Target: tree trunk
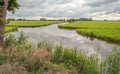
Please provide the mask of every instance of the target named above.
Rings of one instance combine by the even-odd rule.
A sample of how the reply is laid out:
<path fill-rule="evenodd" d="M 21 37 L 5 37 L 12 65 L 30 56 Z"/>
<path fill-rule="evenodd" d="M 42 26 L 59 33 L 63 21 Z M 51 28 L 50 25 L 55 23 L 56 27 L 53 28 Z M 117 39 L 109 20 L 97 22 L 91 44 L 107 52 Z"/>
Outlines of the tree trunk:
<path fill-rule="evenodd" d="M 4 0 L 3 5 L 0 5 L 1 6 L 3 7 L 0 9 L 0 46 L 3 46 L 4 42 L 4 36 L 5 30 L 6 18 L 7 10 L 8 4 L 8 0 Z"/>

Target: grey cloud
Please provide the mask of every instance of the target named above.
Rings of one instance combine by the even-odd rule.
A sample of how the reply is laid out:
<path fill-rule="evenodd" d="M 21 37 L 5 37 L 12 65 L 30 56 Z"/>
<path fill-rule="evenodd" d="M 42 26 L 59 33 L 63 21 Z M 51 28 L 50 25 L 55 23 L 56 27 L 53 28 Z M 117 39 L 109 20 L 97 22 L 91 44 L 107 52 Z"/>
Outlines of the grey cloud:
<path fill-rule="evenodd" d="M 89 6 L 91 9 L 90 8 L 88 12 L 91 14 L 95 12 L 100 12 L 105 11 L 107 15 L 108 13 L 108 15 L 114 13 L 119 13 L 120 15 L 120 0 L 118 1 L 106 4 L 104 4 L 100 6 L 93 7 Z M 87 5 L 86 4 L 86 6 L 87 6 Z"/>
<path fill-rule="evenodd" d="M 117 13 L 119 13 L 120 15 L 120 0 L 114 3 L 109 4 L 106 8 L 106 14 Z"/>
<path fill-rule="evenodd" d="M 71 18 L 84 17 L 89 17 L 89 14 L 105 11 L 106 12 L 105 14 L 109 15 L 115 13 L 120 14 L 120 0 L 98 0 L 100 1 L 96 0 L 57 0 L 59 1 L 53 0 L 18 0 L 18 2 L 19 2 L 21 6 L 19 10 L 16 11 L 16 14 L 12 15 L 11 13 L 8 13 L 8 17 L 32 17 L 32 16 L 36 17 L 40 16 L 45 17 L 58 17 L 56 18 L 65 17 Z"/>
<path fill-rule="evenodd" d="M 71 2 L 73 0 L 57 0 L 59 1 L 53 0 L 47 0 L 47 3 L 50 4 L 56 4 L 54 5 L 59 4 L 65 4 Z"/>
<path fill-rule="evenodd" d="M 119 1 L 120 0 L 85 0 L 86 4 L 85 2 L 85 5 L 94 7 L 104 5 L 115 2 Z"/>

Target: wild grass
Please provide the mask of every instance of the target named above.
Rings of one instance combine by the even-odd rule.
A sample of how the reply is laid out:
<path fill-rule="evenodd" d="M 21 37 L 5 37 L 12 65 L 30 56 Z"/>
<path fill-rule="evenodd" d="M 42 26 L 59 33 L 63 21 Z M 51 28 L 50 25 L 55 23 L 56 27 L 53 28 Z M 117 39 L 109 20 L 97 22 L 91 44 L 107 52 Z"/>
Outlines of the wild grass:
<path fill-rule="evenodd" d="M 73 72 L 73 74 L 76 74 L 76 71 L 72 70 L 74 71 L 70 70 L 70 71 L 63 68 L 63 67 L 52 63 L 50 60 L 52 56 L 52 51 L 50 50 L 52 50 L 50 46 L 51 44 L 44 41 L 39 43 L 37 44 L 39 45 L 36 45 L 32 43 L 27 40 L 25 35 L 22 32 L 20 36 L 21 37 L 16 38 L 15 36 L 11 35 L 7 35 L 5 39 L 4 45 L 5 46 L 0 48 L 0 73 L 5 74 L 10 73 L 8 74 L 14 73 L 15 70 L 15 74 L 21 74 L 22 71 L 24 72 L 22 74 L 40 74 L 38 73 L 45 74 L 58 74 L 62 72 L 63 74 L 67 74 L 69 72 Z M 20 68 L 22 69 L 19 69 Z M 17 70 L 18 69 L 20 70 Z"/>
<path fill-rule="evenodd" d="M 74 49 L 63 48 L 62 46 L 56 46 L 56 49 L 53 54 L 52 61 L 53 63 L 58 64 L 63 64 L 64 67 L 68 69 L 73 69 L 77 70 L 78 74 L 83 74 L 81 73 L 86 74 L 99 74 L 98 63 L 97 58 L 90 56 L 92 57 L 87 57 L 81 53 L 76 53 L 78 52 Z"/>
<path fill-rule="evenodd" d="M 115 50 L 116 48 L 111 53 L 106 59 L 100 62 L 97 56 L 97 54 L 93 54 L 89 56 L 87 56 L 80 52 L 80 53 L 75 50 L 77 49 L 73 49 L 65 48 L 60 45 L 54 45 L 54 47 L 51 43 L 47 42 L 44 41 L 40 42 L 36 45 L 28 41 L 23 33 L 21 33 L 20 37 L 16 38 L 15 36 L 11 35 L 9 35 L 6 37 L 4 47 L 1 47 L 0 50 L 0 73 L 3 74 L 11 74 L 11 72 L 15 74 L 53 74 L 119 74 L 120 72 L 120 52 L 119 50 Z"/>
<path fill-rule="evenodd" d="M 107 56 L 107 57 L 101 64 L 101 72 L 100 70 L 101 74 L 120 74 L 120 49 L 116 50 L 116 49 L 115 47 L 109 56 Z"/>
<path fill-rule="evenodd" d="M 36 27 L 47 26 L 48 25 L 60 23 L 60 21 L 10 21 L 10 23 L 6 26 L 15 27 Z"/>

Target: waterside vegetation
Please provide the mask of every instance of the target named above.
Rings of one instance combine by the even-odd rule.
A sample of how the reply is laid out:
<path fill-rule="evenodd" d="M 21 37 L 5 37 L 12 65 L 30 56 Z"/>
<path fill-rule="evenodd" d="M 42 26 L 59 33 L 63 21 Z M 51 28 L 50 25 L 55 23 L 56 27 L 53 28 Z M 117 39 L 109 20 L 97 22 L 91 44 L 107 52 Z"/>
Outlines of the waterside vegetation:
<path fill-rule="evenodd" d="M 97 57 L 97 54 L 93 54 L 89 56 L 84 55 L 82 52 L 79 53 L 74 49 L 65 48 L 60 45 L 54 45 L 49 42 L 42 41 L 37 44 L 37 45 L 32 43 L 27 40 L 25 35 L 22 32 L 20 36 L 21 37 L 16 38 L 15 36 L 11 35 L 7 35 L 5 40 L 4 43 L 4 47 L 1 47 L 0 50 L 0 73 L 5 74 L 10 74 L 11 72 L 17 74 L 55 74 L 93 74 L 119 74 L 120 72 L 120 50 L 117 50 L 115 47 L 114 49 L 108 57 L 107 56 L 105 60 L 99 60 L 99 57 Z"/>

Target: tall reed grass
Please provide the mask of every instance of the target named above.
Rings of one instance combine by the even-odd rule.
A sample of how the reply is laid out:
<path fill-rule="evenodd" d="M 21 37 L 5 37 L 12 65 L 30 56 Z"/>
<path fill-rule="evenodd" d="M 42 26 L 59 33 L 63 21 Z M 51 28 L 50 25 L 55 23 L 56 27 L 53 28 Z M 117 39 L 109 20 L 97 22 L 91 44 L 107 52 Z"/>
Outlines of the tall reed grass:
<path fill-rule="evenodd" d="M 54 45 L 54 46 L 49 42 L 44 41 L 40 42 L 36 45 L 28 41 L 26 37 L 22 32 L 20 36 L 21 37 L 16 38 L 15 36 L 11 35 L 6 36 L 5 42 L 3 47 L 0 48 L 0 73 L 2 74 L 6 74 L 12 72 L 16 72 L 13 74 L 21 74 L 23 71 L 23 74 L 61 74 L 59 73 L 66 74 L 120 74 L 120 50 L 117 50 L 117 48 L 114 48 L 110 55 L 106 57 L 106 59 L 100 62 L 97 56 L 95 55 L 87 56 L 81 52 L 79 53 L 74 49 L 64 48 L 63 46 L 59 45 Z M 20 70 L 17 70 L 18 69 Z"/>

